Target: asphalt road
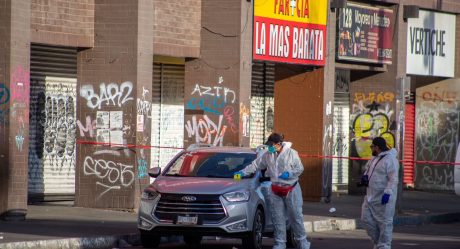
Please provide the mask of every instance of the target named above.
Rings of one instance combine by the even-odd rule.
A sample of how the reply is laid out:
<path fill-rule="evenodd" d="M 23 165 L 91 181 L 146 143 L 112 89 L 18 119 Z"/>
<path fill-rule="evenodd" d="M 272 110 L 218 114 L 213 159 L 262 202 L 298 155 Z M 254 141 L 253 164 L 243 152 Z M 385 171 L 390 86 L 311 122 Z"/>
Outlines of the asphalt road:
<path fill-rule="evenodd" d="M 450 224 L 435 224 L 420 226 L 408 226 L 396 227 L 393 234 L 393 240 L 392 249 L 398 249 L 422 248 L 425 249 L 460 249 L 460 223 L 452 223 Z M 353 231 L 334 231 L 318 233 L 313 233 L 309 234 L 309 238 L 312 243 L 311 249 L 371 249 L 372 245 L 364 230 L 355 230 Z M 242 249 L 241 244 L 239 240 L 233 239 L 222 239 L 218 240 L 204 240 L 199 248 L 210 249 Z M 160 248 L 173 248 L 182 249 L 189 248 L 183 243 L 169 243 L 160 245 Z M 264 240 L 265 249 L 270 249 L 273 243 L 272 239 L 268 238 Z M 130 248 L 143 248 L 141 247 L 127 247 Z"/>

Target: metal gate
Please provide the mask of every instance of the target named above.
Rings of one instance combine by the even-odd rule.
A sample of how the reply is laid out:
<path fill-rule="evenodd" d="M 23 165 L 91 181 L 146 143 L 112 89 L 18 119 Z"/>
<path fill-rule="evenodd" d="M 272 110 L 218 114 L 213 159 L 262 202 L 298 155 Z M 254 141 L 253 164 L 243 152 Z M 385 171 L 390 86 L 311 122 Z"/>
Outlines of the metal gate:
<path fill-rule="evenodd" d="M 264 143 L 265 140 L 274 129 L 274 97 L 275 75 L 275 65 L 272 63 L 254 62 L 252 68 L 251 94 L 250 129 L 250 146 L 254 148 Z"/>
<path fill-rule="evenodd" d="M 408 103 L 405 107 L 405 120 L 404 143 L 404 164 L 403 162 L 404 176 L 403 181 L 404 185 L 410 187 L 414 187 L 414 172 L 415 162 L 414 164 L 415 156 L 415 103 Z"/>
<path fill-rule="evenodd" d="M 76 95 L 77 73 L 77 48 L 60 47 L 31 44 L 30 84 L 30 125 L 29 148 L 29 180 L 28 187 L 30 200 L 52 200 L 73 199 L 75 191 L 75 153 L 76 131 Z"/>
<path fill-rule="evenodd" d="M 184 96 L 185 74 L 185 63 L 183 59 L 167 58 L 163 58 L 163 60 L 154 60 L 153 71 L 152 104 L 152 138 L 151 143 L 153 147 L 151 151 L 151 156 L 152 160 L 151 167 L 164 167 L 179 151 L 178 149 L 162 148 L 160 147 L 169 147 L 182 148 L 184 139 Z"/>
<path fill-rule="evenodd" d="M 334 133 L 333 134 L 333 156 L 336 157 L 332 159 L 333 166 L 332 181 L 333 191 L 347 191 L 349 166 L 349 144 L 350 110 L 349 81 L 350 72 L 347 70 L 337 70 L 336 72 L 336 77 L 334 97 L 333 120 Z M 344 157 L 346 158 L 339 158 Z"/>

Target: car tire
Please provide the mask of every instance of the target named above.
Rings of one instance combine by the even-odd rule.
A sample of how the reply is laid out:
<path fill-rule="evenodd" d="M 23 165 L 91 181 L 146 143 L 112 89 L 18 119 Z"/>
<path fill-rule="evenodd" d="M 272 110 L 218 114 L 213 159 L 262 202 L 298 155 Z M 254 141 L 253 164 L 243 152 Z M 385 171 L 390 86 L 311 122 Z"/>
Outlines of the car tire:
<path fill-rule="evenodd" d="M 297 244 L 298 244 L 294 237 L 294 234 L 290 228 L 287 232 L 287 247 L 290 248 L 297 248 Z"/>
<path fill-rule="evenodd" d="M 202 236 L 194 236 L 186 235 L 188 236 L 183 236 L 184 240 L 184 241 L 187 245 L 188 246 L 194 248 L 196 247 L 197 248 L 200 246 L 202 238 Z"/>
<path fill-rule="evenodd" d="M 262 247 L 262 242 L 264 226 L 264 216 L 263 212 L 259 209 L 257 209 L 256 214 L 255 212 L 252 230 L 253 231 L 249 232 L 247 237 L 243 238 L 243 248 L 248 249 L 261 249 Z"/>
<path fill-rule="evenodd" d="M 158 248 L 159 244 L 160 244 L 161 236 L 157 235 L 144 231 L 141 230 L 140 235 L 140 237 L 141 243 L 144 248 Z"/>

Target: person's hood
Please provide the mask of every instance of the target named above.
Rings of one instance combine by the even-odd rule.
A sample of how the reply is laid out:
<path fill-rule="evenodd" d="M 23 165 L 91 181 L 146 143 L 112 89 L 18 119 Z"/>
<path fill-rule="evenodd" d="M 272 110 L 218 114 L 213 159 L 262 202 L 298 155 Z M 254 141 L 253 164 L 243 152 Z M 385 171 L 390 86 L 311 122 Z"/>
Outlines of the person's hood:
<path fill-rule="evenodd" d="M 151 186 L 157 191 L 161 193 L 193 194 L 222 194 L 230 192 L 249 188 L 249 186 L 251 179 L 234 180 L 233 178 L 217 178 L 195 177 L 176 177 L 162 176 L 157 178 Z"/>
<path fill-rule="evenodd" d="M 282 143 L 283 147 L 283 151 L 286 147 L 287 150 L 287 148 L 291 148 L 292 144 L 292 142 L 284 142 Z"/>
<path fill-rule="evenodd" d="M 394 148 L 391 149 L 387 151 L 382 152 L 378 155 L 380 156 L 387 155 L 391 155 L 396 157 L 397 153 L 396 149 Z"/>

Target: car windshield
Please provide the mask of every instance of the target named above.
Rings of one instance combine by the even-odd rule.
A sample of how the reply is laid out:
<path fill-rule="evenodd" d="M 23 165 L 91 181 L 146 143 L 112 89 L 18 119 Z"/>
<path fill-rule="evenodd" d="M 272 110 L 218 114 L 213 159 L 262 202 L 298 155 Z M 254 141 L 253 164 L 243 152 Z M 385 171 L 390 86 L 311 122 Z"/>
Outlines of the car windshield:
<path fill-rule="evenodd" d="M 164 175 L 168 176 L 187 177 L 205 177 L 228 178 L 233 178 L 234 173 L 243 169 L 248 165 L 256 158 L 256 154 L 246 153 L 235 153 L 213 152 L 189 152 L 183 154 L 175 160 L 171 166 L 166 169 Z"/>

